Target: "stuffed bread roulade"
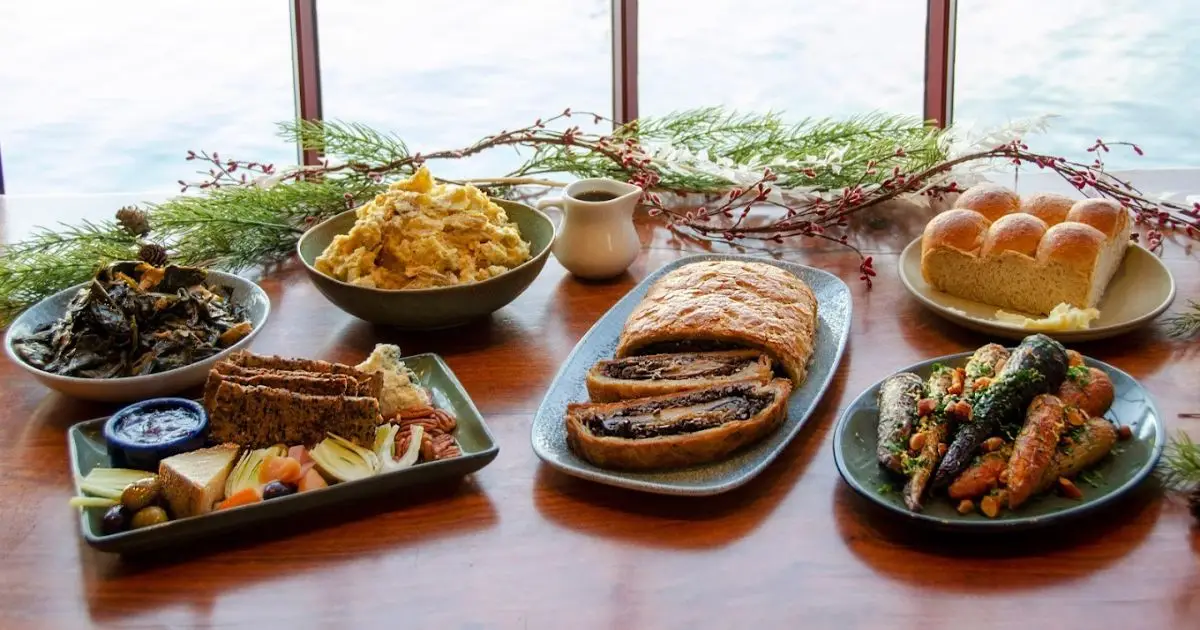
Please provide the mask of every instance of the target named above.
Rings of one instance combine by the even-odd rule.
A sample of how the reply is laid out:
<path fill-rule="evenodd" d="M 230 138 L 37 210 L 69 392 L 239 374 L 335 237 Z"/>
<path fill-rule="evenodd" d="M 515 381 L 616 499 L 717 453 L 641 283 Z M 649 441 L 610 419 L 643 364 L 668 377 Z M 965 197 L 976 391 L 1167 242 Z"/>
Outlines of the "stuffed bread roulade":
<path fill-rule="evenodd" d="M 772 365 L 769 357 L 755 350 L 738 350 L 732 351 L 681 353 L 637 356 L 597 362 L 588 372 L 586 382 L 591 401 L 608 402 L 672 393 L 745 380 L 765 382 L 772 378 Z"/>
<path fill-rule="evenodd" d="M 581 457 L 602 468 L 645 470 L 680 467 L 718 460 L 741 448 L 756 442 L 777 429 L 786 415 L 787 403 L 792 387 L 789 380 L 780 378 L 764 383 L 749 381 L 718 385 L 697 390 L 613 403 L 578 403 L 569 405 L 565 417 L 568 445 Z"/>
<path fill-rule="evenodd" d="M 616 358 L 652 354 L 742 349 L 753 349 L 767 354 L 787 375 L 796 387 L 804 382 L 813 347 L 817 324 L 817 304 L 814 294 L 804 281 L 787 270 L 770 264 L 727 260 L 696 262 L 679 267 L 656 281 L 627 320 L 616 350 Z"/>

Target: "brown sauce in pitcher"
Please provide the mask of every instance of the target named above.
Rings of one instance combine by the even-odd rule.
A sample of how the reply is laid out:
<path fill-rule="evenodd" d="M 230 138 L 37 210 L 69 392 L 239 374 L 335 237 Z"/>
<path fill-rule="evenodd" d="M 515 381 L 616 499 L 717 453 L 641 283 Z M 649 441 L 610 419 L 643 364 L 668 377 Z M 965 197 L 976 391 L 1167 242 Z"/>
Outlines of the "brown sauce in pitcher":
<path fill-rule="evenodd" d="M 616 194 L 600 190 L 589 190 L 571 196 L 576 200 L 588 202 L 601 202 L 610 201 L 619 197 Z"/>

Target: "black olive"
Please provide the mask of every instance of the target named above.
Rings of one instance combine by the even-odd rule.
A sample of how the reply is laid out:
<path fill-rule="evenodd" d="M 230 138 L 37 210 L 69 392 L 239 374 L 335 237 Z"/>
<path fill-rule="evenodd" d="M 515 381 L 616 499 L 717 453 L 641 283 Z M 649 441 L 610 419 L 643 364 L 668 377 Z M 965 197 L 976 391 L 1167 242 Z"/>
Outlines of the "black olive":
<path fill-rule="evenodd" d="M 127 529 L 129 513 L 122 505 L 115 505 L 106 510 L 102 518 L 101 525 L 101 530 L 104 535 L 109 535 L 119 533 Z"/>
<path fill-rule="evenodd" d="M 268 500 L 285 496 L 295 493 L 295 488 L 277 480 L 270 482 L 263 487 L 262 496 L 264 500 Z"/>

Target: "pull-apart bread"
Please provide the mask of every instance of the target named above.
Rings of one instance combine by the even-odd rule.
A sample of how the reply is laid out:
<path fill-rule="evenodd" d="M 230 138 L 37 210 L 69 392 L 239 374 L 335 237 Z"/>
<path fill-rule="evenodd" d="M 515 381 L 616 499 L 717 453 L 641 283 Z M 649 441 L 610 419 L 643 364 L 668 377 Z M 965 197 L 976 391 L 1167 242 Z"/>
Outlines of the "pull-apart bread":
<path fill-rule="evenodd" d="M 805 381 L 817 323 L 817 304 L 813 292 L 801 279 L 788 271 L 770 264 L 735 261 L 704 261 L 684 265 L 665 275 L 654 284 L 627 320 L 616 350 L 617 359 L 640 355 L 748 349 L 764 353 L 785 372 L 796 387 Z"/>
<path fill-rule="evenodd" d="M 1064 196 L 1042 193 L 1020 200 L 1014 192 L 989 184 L 967 190 L 956 202 L 956 208 L 939 214 L 928 223 L 922 237 L 921 264 L 923 277 L 933 288 L 955 296 L 1011 310 L 1045 315 L 1062 302 L 1080 308 L 1095 308 L 1122 261 L 1130 239 L 1131 221 L 1127 211 L 1114 201 L 1099 199 L 1072 200 Z"/>
<path fill-rule="evenodd" d="M 746 381 L 716 385 L 706 388 L 620 402 L 570 404 L 566 414 L 567 441 L 570 447 L 583 458 L 600 467 L 607 468 L 638 470 L 680 467 L 716 461 L 747 445 L 757 442 L 775 430 L 786 416 L 788 398 L 792 388 L 790 380 L 779 378 L 765 383 Z"/>

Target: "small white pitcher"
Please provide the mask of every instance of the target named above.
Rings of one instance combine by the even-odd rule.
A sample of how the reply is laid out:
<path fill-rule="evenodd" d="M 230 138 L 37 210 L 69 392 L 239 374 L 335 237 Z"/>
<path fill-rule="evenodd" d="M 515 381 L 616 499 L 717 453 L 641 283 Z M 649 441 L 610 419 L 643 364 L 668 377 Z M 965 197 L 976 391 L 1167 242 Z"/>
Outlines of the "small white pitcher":
<path fill-rule="evenodd" d="M 553 255 L 573 275 L 586 279 L 607 279 L 622 274 L 640 254 L 641 244 L 633 222 L 633 215 L 642 192 L 639 186 L 604 178 L 579 180 L 567 186 L 563 197 L 551 197 L 538 200 L 538 209 L 554 206 L 563 209 L 563 218 L 552 248 Z"/>

